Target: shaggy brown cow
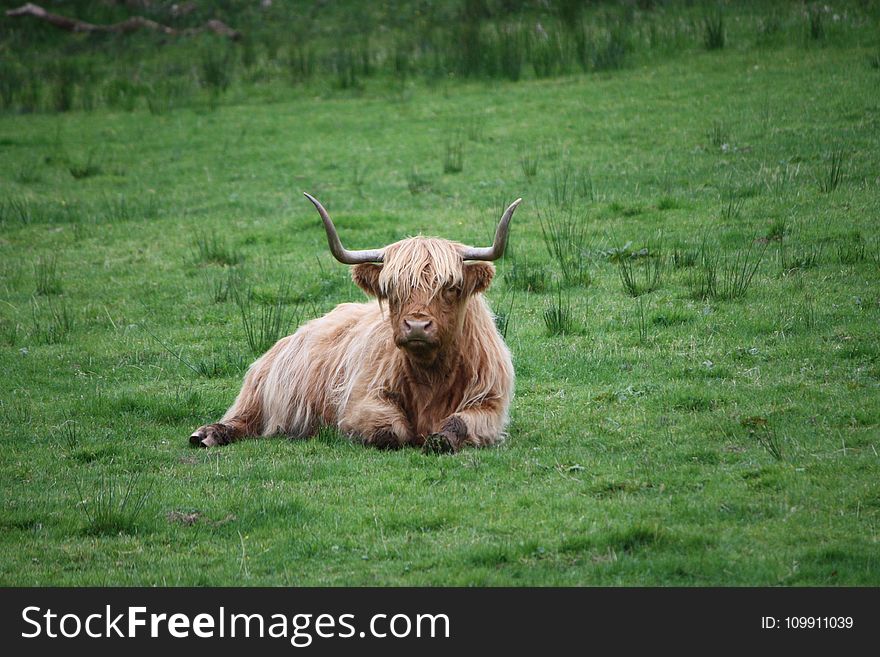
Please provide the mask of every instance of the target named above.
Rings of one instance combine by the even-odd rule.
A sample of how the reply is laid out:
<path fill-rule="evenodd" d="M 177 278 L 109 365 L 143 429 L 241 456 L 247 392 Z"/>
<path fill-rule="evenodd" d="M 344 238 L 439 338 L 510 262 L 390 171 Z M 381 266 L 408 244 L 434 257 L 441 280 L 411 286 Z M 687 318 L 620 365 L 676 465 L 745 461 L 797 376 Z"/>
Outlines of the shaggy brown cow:
<path fill-rule="evenodd" d="M 360 442 L 382 448 L 396 448 L 406 445 L 422 446 L 426 451 L 449 452 L 466 445 L 486 446 L 503 439 L 515 377 L 510 354 L 496 328 L 482 292 L 490 285 L 495 269 L 491 262 L 504 254 L 510 220 L 521 198 L 508 207 L 499 223 L 492 247 L 475 248 L 439 238 L 411 237 L 374 251 L 348 251 L 342 245 L 328 213 L 316 199 L 306 194 L 321 215 L 332 253 L 340 262 L 352 265 L 353 281 L 376 300 L 368 303 L 342 303 L 327 315 L 304 324 L 293 335 L 283 338 L 250 367 L 236 401 L 219 422 L 198 428 L 189 439 L 193 445 L 207 447 L 226 444 L 242 437 L 284 434 L 294 437 L 311 437 L 321 425 L 331 425 Z"/>

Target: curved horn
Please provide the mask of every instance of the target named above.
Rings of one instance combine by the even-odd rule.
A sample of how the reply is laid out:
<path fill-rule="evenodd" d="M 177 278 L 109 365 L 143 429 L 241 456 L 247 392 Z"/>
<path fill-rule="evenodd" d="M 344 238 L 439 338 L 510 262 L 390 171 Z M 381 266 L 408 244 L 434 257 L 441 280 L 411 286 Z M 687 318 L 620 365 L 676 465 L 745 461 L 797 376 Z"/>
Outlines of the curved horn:
<path fill-rule="evenodd" d="M 335 227 L 328 213 L 319 201 L 308 193 L 303 193 L 316 208 L 322 219 L 327 235 L 329 247 L 332 253 L 337 260 L 345 264 L 378 263 L 383 262 L 383 254 L 381 250 L 348 250 L 343 247 L 338 235 Z"/>
<path fill-rule="evenodd" d="M 462 252 L 462 256 L 463 260 L 472 260 L 493 261 L 498 259 L 503 255 L 507 242 L 509 230 L 509 224 L 516 207 L 521 203 L 522 199 L 518 198 L 505 211 L 499 223 L 495 233 L 493 244 L 491 247 L 467 247 Z"/>

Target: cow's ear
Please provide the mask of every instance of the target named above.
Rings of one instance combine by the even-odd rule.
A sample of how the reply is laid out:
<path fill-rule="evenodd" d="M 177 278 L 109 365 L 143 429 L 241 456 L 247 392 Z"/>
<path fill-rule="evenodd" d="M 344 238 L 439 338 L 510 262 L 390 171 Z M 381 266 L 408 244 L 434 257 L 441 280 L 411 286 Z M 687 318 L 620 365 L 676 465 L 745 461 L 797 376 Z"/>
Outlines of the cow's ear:
<path fill-rule="evenodd" d="M 464 283 L 463 290 L 467 296 L 482 292 L 488 288 L 495 274 L 495 267 L 489 262 L 470 262 L 464 264 Z"/>
<path fill-rule="evenodd" d="M 352 269 L 352 278 L 355 284 L 365 291 L 368 295 L 380 298 L 382 297 L 379 281 L 379 276 L 383 267 L 379 264 L 365 263 L 356 265 Z"/>

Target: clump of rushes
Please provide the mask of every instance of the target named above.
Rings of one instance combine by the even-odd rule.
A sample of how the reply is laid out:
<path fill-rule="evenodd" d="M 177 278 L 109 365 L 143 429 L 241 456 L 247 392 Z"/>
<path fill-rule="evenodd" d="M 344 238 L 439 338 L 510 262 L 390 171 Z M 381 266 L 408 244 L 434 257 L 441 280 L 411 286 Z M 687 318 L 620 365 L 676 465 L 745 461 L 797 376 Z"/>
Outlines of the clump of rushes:
<path fill-rule="evenodd" d="M 760 416 L 742 418 L 741 425 L 747 430 L 749 437 L 757 441 L 772 457 L 778 461 L 783 460 L 783 455 L 781 439 L 771 425 L 768 419 Z"/>
<path fill-rule="evenodd" d="M 57 263 L 57 258 L 53 255 L 38 257 L 34 265 L 36 284 L 36 294 L 41 295 L 53 295 L 60 294 L 62 290 L 61 278 L 58 272 Z"/>
<path fill-rule="evenodd" d="M 549 202 L 543 209 L 539 208 L 538 213 L 543 239 L 550 254 L 558 263 L 564 283 L 569 286 L 588 286 L 591 282 L 588 259 L 587 226 L 584 215 L 569 205 L 559 206 Z"/>
<path fill-rule="evenodd" d="M 536 176 L 538 172 L 539 162 L 540 161 L 539 154 L 536 152 L 523 151 L 520 155 L 519 161 L 523 174 L 527 181 L 531 182 Z"/>
<path fill-rule="evenodd" d="M 32 326 L 30 334 L 32 339 L 41 344 L 56 344 L 64 341 L 74 328 L 74 318 L 65 301 L 54 303 L 49 296 L 45 305 L 38 303 L 35 297 L 31 300 Z"/>
<path fill-rule="evenodd" d="M 232 266 L 238 264 L 243 260 L 243 256 L 241 252 L 229 247 L 224 239 L 215 231 L 204 231 L 198 233 L 195 237 L 195 246 L 197 261 L 204 263 L 211 263 Z"/>
<path fill-rule="evenodd" d="M 721 215 L 721 219 L 726 222 L 733 222 L 739 219 L 744 205 L 744 200 L 741 198 L 737 198 L 732 196 L 722 201 Z"/>
<path fill-rule="evenodd" d="M 206 270 L 206 281 L 212 300 L 216 303 L 222 303 L 235 298 L 235 296 L 244 283 L 244 273 L 237 267 L 225 267 L 220 271 L 214 271 Z"/>
<path fill-rule="evenodd" d="M 699 250 L 677 245 L 673 250 L 671 256 L 672 265 L 674 269 L 680 269 L 693 267 L 697 262 L 699 258 Z"/>
<path fill-rule="evenodd" d="M 824 249 L 824 244 L 820 243 L 812 243 L 801 245 L 793 246 L 785 241 L 780 243 L 778 251 L 778 255 L 780 267 L 783 273 L 789 272 L 802 269 L 810 269 L 818 266 L 822 260 Z"/>
<path fill-rule="evenodd" d="M 707 50 L 718 50 L 723 49 L 726 43 L 726 37 L 723 13 L 719 8 L 714 14 L 710 14 L 704 17 L 703 23 L 704 37 L 704 44 Z"/>
<path fill-rule="evenodd" d="M 501 336 L 506 339 L 514 314 L 514 303 L 516 295 L 516 290 L 512 289 L 502 297 L 498 310 L 496 310 L 494 318 L 496 327 Z M 509 297 L 506 307 L 504 301 Z"/>
<path fill-rule="evenodd" d="M 78 496 L 82 502 L 76 507 L 81 509 L 86 521 L 85 533 L 89 535 L 114 535 L 122 533 L 131 534 L 137 530 L 152 489 L 141 482 L 141 473 L 127 475 L 123 482 L 115 481 L 112 475 L 101 474 L 96 490 L 90 498 L 86 496 L 78 480 L 75 480 Z"/>
<path fill-rule="evenodd" d="M 421 173 L 414 167 L 410 171 L 407 175 L 407 187 L 411 195 L 414 196 L 423 193 L 432 191 L 432 184 L 430 179 Z"/>
<path fill-rule="evenodd" d="M 648 323 L 645 308 L 645 302 L 641 296 L 636 298 L 635 314 L 639 336 L 640 343 L 645 344 L 648 339 Z"/>
<path fill-rule="evenodd" d="M 543 315 L 545 326 L 549 335 L 554 336 L 562 336 L 574 333 L 576 327 L 572 311 L 571 302 L 571 296 L 568 290 L 563 291 L 563 285 L 558 285 L 556 295 L 545 309 Z"/>
<path fill-rule="evenodd" d="M 705 243 L 702 249 L 700 266 L 691 281 L 692 292 L 696 298 L 716 300 L 731 300 L 743 297 L 749 288 L 766 251 L 767 245 L 766 240 L 756 252 L 751 243 L 745 251 L 738 251 L 731 257 L 722 258 L 717 252 L 709 249 Z"/>
<path fill-rule="evenodd" d="M 868 245 L 862 236 L 860 232 L 853 232 L 837 244 L 837 256 L 839 264 L 852 265 L 868 260 Z"/>
<path fill-rule="evenodd" d="M 283 302 L 286 293 L 279 294 L 273 302 L 265 304 L 257 303 L 254 299 L 253 289 L 236 293 L 235 298 L 239 307 L 247 343 L 252 352 L 256 355 L 263 354 L 281 338 L 286 334 L 293 321 L 293 313 L 289 312 Z"/>
<path fill-rule="evenodd" d="M 447 174 L 458 173 L 463 170 L 464 142 L 459 136 L 445 143 L 445 153 L 443 161 L 443 172 Z"/>
<path fill-rule="evenodd" d="M 537 293 L 545 292 L 549 278 L 547 270 L 543 266 L 535 265 L 526 262 L 514 261 L 510 268 L 504 273 L 504 281 L 511 289 Z"/>
<path fill-rule="evenodd" d="M 649 249 L 648 255 L 642 257 L 624 256 L 617 258 L 620 279 L 625 293 L 632 297 L 637 297 L 661 288 L 664 268 L 664 261 L 661 250 L 657 249 L 656 251 Z"/>
<path fill-rule="evenodd" d="M 710 144 L 716 148 L 720 148 L 725 144 L 730 144 L 730 135 L 726 127 L 722 122 L 716 121 L 707 132 L 707 138 Z"/>
<path fill-rule="evenodd" d="M 826 170 L 824 171 L 824 175 L 819 178 L 819 188 L 822 193 L 831 193 L 837 189 L 842 179 L 844 162 L 844 154 L 842 150 L 835 150 L 829 156 Z"/>

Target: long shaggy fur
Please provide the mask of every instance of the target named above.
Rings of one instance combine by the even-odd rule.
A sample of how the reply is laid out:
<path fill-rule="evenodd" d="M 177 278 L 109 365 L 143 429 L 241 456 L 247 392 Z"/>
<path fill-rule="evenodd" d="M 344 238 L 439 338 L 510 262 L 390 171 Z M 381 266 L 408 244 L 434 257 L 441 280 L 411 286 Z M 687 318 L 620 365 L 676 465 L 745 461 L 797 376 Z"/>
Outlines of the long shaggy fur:
<path fill-rule="evenodd" d="M 357 265 L 352 270 L 354 281 L 380 298 L 366 303 L 343 303 L 323 317 L 310 321 L 276 344 L 250 367 L 237 399 L 218 424 L 201 428 L 223 427 L 228 441 L 241 436 L 283 434 L 299 438 L 313 435 L 321 425 L 335 426 L 355 439 L 385 447 L 424 443 L 429 435 L 443 433 L 460 438 L 454 448 L 467 444 L 478 446 L 492 444 L 503 438 L 515 383 L 510 354 L 498 332 L 482 292 L 495 270 L 489 263 L 463 263 L 459 244 L 442 239 L 415 237 L 387 246 L 383 265 Z M 431 364 L 420 363 L 395 344 L 395 313 L 409 309 L 422 309 L 438 322 L 447 322 L 448 338 Z M 441 292 L 466 288 L 470 280 L 474 293 L 466 290 L 451 310 L 441 307 Z M 373 276 L 378 289 L 370 290 L 368 280 Z"/>

